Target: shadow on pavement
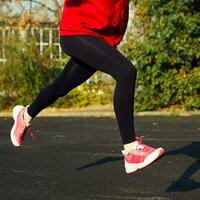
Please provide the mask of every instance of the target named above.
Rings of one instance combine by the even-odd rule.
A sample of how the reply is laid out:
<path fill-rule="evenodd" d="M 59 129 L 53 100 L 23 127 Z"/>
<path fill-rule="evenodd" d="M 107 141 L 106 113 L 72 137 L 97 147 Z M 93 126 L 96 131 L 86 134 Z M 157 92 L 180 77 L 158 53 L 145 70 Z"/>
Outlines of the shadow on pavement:
<path fill-rule="evenodd" d="M 200 182 L 195 182 L 197 181 L 192 180 L 192 175 L 196 173 L 200 168 L 200 142 L 192 142 L 192 143 L 182 148 L 170 151 L 167 151 L 166 155 L 176 155 L 183 154 L 191 157 L 195 159 L 196 159 L 194 163 L 188 167 L 184 173 L 182 174 L 178 180 L 173 182 L 166 190 L 168 193 L 180 191 L 189 191 L 200 188 Z"/>
<path fill-rule="evenodd" d="M 116 161 L 121 160 L 124 158 L 122 157 L 118 157 L 108 156 L 106 157 L 101 159 L 89 164 L 87 164 L 83 166 L 76 169 L 76 171 L 82 170 L 87 168 L 100 165 L 105 164 L 107 163 Z"/>
<path fill-rule="evenodd" d="M 195 182 L 197 181 L 192 180 L 192 176 L 199 170 L 200 170 L 200 142 L 192 142 L 192 143 L 182 148 L 174 150 L 168 151 L 166 152 L 165 156 L 170 156 L 183 154 L 193 158 L 195 159 L 194 163 L 188 167 L 185 171 L 180 177 L 179 179 L 173 182 L 172 183 L 166 190 L 165 192 L 169 193 L 173 192 L 182 191 L 189 191 L 200 188 L 200 182 Z M 124 159 L 122 158 L 124 157 L 118 157 L 108 156 L 106 157 L 96 161 L 82 166 L 76 169 L 76 171 L 82 170 L 90 167 L 97 166 L 111 162 L 112 162 Z"/>

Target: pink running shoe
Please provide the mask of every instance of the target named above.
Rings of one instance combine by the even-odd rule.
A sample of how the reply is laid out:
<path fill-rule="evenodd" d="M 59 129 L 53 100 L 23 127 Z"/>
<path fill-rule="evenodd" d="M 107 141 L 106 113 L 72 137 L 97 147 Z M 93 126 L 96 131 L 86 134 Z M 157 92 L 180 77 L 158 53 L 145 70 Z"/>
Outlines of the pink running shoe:
<path fill-rule="evenodd" d="M 21 106 L 22 105 L 17 105 L 13 108 L 13 112 L 14 124 L 11 130 L 10 134 L 11 140 L 14 146 L 18 147 L 22 145 L 23 143 L 23 139 L 26 132 L 27 130 L 33 139 L 37 138 L 34 136 L 36 135 L 32 133 L 29 127 L 31 125 L 27 125 L 24 120 L 23 115 L 27 107 Z"/>
<path fill-rule="evenodd" d="M 129 153 L 125 154 L 125 150 L 122 150 L 123 156 L 124 154 L 125 169 L 126 173 L 131 173 L 136 171 L 137 170 L 142 169 L 149 165 L 165 153 L 164 149 L 162 148 L 158 148 L 156 149 L 148 146 L 144 144 L 143 143 L 142 139 L 138 137 L 136 137 L 137 144 L 135 149 L 132 149 Z"/>

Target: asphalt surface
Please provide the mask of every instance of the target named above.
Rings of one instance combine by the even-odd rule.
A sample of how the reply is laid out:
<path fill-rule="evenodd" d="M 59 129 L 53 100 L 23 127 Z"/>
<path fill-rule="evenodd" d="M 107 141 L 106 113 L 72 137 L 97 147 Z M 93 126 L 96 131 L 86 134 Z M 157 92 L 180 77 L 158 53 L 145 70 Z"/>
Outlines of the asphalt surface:
<path fill-rule="evenodd" d="M 124 170 L 123 158 L 121 153 L 122 147 L 117 124 L 115 118 L 73 117 L 51 118 L 36 118 L 32 123 L 32 129 L 37 135 L 37 140 L 33 141 L 29 135 L 25 135 L 25 142 L 23 148 L 14 148 L 11 144 L 9 136 L 10 129 L 13 123 L 12 118 L 0 118 L 0 199 L 5 200 L 175 200 L 179 199 L 184 200 L 200 200 L 200 116 L 178 117 L 149 116 L 147 117 L 136 117 L 135 124 L 137 135 L 145 135 L 145 143 L 155 147 L 163 146 L 166 150 L 166 155 L 148 167 L 131 174 L 126 174 Z"/>

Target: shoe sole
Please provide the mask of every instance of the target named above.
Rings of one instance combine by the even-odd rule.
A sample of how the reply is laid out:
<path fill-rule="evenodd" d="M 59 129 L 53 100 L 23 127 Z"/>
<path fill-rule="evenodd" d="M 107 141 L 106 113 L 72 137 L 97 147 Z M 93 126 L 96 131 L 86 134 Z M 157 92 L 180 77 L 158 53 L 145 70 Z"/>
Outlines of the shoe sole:
<path fill-rule="evenodd" d="M 128 174 L 136 171 L 140 169 L 142 169 L 146 167 L 155 161 L 165 153 L 164 149 L 163 148 L 159 148 L 157 149 L 148 156 L 144 161 L 144 162 L 137 164 L 130 164 L 126 162 L 125 165 L 125 170 L 127 174 L 128 172 Z"/>
<path fill-rule="evenodd" d="M 12 143 L 15 147 L 19 147 L 21 146 L 16 139 L 15 134 L 14 135 L 15 131 L 17 122 L 17 117 L 20 112 L 24 107 L 19 105 L 18 105 L 14 107 L 12 111 L 12 115 L 14 120 L 14 124 L 11 130 L 10 135 L 10 136 Z"/>

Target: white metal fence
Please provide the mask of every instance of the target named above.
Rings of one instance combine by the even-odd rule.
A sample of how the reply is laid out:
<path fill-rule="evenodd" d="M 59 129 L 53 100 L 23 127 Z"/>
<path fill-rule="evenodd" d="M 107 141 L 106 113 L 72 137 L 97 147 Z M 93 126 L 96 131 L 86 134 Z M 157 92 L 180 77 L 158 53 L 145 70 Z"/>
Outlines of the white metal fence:
<path fill-rule="evenodd" d="M 4 40 L 5 42 L 6 40 L 14 35 L 18 35 L 21 39 L 25 39 L 29 37 L 30 36 L 35 38 L 37 42 L 38 50 L 41 54 L 45 51 L 46 48 L 50 49 L 50 53 L 49 57 L 52 59 L 56 60 L 60 60 L 64 59 L 64 54 L 61 49 L 59 42 L 59 30 L 60 29 L 51 27 L 39 28 L 30 28 L 22 29 L 11 27 L 0 27 L 0 44 L 4 44 Z M 112 79 L 110 75 L 101 73 L 101 76 L 99 77 L 98 73 L 94 73 L 96 74 L 91 78 L 90 78 L 86 81 L 88 85 L 91 82 L 97 82 L 105 79 L 109 85 Z M 6 62 L 6 49 L 4 45 L 0 46 L 0 63 L 2 63 Z M 53 47 L 55 51 L 51 51 L 51 48 L 48 47 Z"/>
<path fill-rule="evenodd" d="M 6 50 L 3 44 L 7 39 L 13 35 L 17 35 L 25 39 L 29 37 L 29 36 L 33 36 L 36 39 L 39 51 L 42 54 L 45 50 L 45 48 L 53 47 L 54 49 L 57 48 L 57 50 L 53 52 L 54 51 L 50 51 L 50 58 L 53 59 L 62 59 L 62 53 L 61 48 L 59 44 L 59 29 L 57 28 L 50 27 L 40 28 L 34 27 L 36 28 L 29 28 L 21 29 L 13 27 L 0 27 L 0 44 L 2 44 L 0 48 L 0 62 L 5 62 L 6 60 Z"/>

